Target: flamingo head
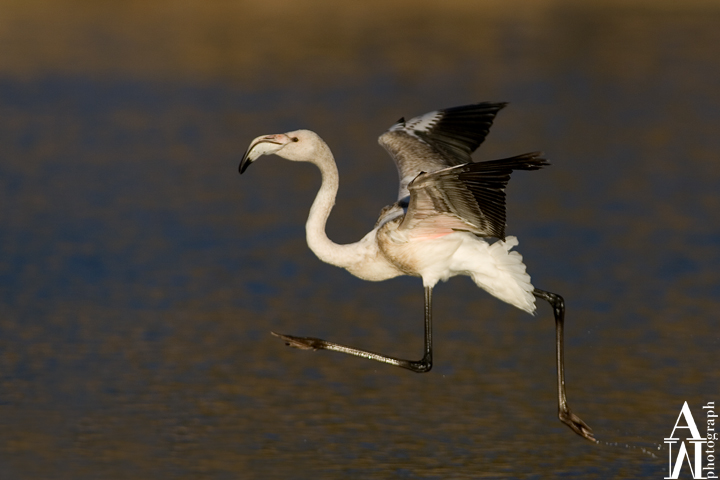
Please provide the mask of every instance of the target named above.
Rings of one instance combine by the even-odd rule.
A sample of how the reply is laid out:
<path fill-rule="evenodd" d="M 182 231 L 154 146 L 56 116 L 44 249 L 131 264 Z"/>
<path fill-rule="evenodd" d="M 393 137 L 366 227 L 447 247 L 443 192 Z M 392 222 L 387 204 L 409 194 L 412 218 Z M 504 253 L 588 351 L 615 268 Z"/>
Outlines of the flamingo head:
<path fill-rule="evenodd" d="M 315 133 L 308 130 L 299 130 L 280 134 L 264 135 L 258 137 L 253 140 L 244 155 L 239 165 L 239 171 L 241 175 L 251 163 L 261 156 L 275 154 L 286 159 L 294 161 L 311 161 L 316 147 L 321 140 Z"/>

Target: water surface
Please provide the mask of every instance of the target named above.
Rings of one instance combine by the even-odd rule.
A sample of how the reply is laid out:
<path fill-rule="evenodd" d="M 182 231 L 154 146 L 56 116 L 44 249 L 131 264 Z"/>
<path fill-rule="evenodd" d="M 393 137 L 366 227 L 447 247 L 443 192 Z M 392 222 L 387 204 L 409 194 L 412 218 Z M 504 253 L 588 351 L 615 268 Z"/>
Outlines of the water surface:
<path fill-rule="evenodd" d="M 0 463 L 4 478 L 218 478 L 662 478 L 667 475 L 667 438 L 685 400 L 697 415 L 706 401 L 720 401 L 718 309 L 720 305 L 720 172 L 719 9 L 711 3 L 689 2 L 680 7 L 638 3 L 498 2 L 366 2 L 355 7 L 317 1 L 300 11 L 291 2 L 4 2 L 0 38 L 4 51 L 0 67 Z M 600 445 L 583 441 L 556 420 L 553 314 L 545 304 L 534 318 L 500 303 L 461 277 L 435 288 L 435 367 L 423 375 L 328 352 L 309 353 L 285 348 L 269 331 L 316 336 L 404 357 L 419 357 L 422 347 L 422 287 L 414 278 L 368 284 L 316 259 L 304 244 L 304 221 L 320 180 L 313 167 L 265 157 L 239 178 L 236 166 L 249 141 L 257 135 L 310 127 L 328 141 L 338 161 L 342 185 L 327 231 L 336 242 L 355 242 L 371 228 L 381 208 L 395 198 L 396 170 L 375 139 L 398 118 L 483 100 L 510 101 L 475 158 L 482 161 L 542 149 L 553 167 L 515 174 L 508 189 L 508 233 L 516 235 L 535 286 L 562 294 L 567 301 L 566 353 L 568 397 L 574 410 L 593 427 Z"/>

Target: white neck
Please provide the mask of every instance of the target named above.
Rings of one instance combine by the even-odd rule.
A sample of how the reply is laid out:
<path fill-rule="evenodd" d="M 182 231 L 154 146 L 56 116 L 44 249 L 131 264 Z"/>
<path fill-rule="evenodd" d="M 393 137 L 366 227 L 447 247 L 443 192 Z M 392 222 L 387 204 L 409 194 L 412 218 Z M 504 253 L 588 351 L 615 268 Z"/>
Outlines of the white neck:
<path fill-rule="evenodd" d="M 318 149 L 317 156 L 311 161 L 320 169 L 322 176 L 322 183 L 317 195 L 311 207 L 306 226 L 306 238 L 309 247 L 321 261 L 346 269 L 353 261 L 355 256 L 352 251 L 356 244 L 340 245 L 335 243 L 329 239 L 325 231 L 327 220 L 334 205 L 339 185 L 339 174 L 332 154 L 327 146 L 323 144 L 324 148 Z"/>

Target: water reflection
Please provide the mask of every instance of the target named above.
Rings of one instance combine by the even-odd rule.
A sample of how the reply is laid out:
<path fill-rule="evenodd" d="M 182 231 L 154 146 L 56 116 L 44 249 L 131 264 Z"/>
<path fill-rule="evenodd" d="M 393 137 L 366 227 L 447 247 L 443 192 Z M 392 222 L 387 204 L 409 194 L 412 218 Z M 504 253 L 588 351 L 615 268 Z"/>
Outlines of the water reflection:
<path fill-rule="evenodd" d="M 717 395 L 720 379 L 712 359 L 720 344 L 717 327 L 720 231 L 714 219 L 720 206 L 717 125 L 720 110 L 717 55 L 719 11 L 711 5 L 648 6 L 484 3 L 311 4 L 306 12 L 278 15 L 286 3 L 96 2 L 3 3 L 0 78 L 0 454 L 6 478 L 276 478 L 401 477 L 414 478 L 493 478 L 567 475 L 586 478 L 657 478 L 665 475 L 666 450 L 655 450 L 670 430 L 683 401 L 697 408 Z M 338 243 L 360 239 L 396 191 L 395 169 L 374 139 L 398 117 L 477 100 L 509 101 L 476 159 L 543 149 L 554 166 L 514 178 L 509 188 L 508 231 L 517 235 L 535 285 L 562 293 L 568 300 L 567 356 L 569 401 L 604 443 L 596 447 L 580 441 L 555 419 L 553 325 L 547 308 L 534 319 L 498 303 L 462 278 L 439 286 L 435 297 L 437 358 L 434 372 L 420 376 L 352 358 L 287 350 L 267 333 L 271 330 L 317 336 L 412 358 L 421 348 L 422 289 L 414 278 L 369 285 L 315 259 L 304 244 L 304 220 L 320 179 L 312 167 L 267 158 L 247 180 L 236 177 L 237 162 L 251 137 L 305 126 L 319 132 L 335 151 L 342 183 L 328 233 Z"/>

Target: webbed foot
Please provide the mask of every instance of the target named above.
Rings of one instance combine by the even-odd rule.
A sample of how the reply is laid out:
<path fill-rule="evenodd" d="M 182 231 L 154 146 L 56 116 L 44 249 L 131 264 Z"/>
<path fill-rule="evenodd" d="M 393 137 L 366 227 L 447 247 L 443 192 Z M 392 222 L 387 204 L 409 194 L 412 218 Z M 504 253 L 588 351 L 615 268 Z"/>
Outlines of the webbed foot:
<path fill-rule="evenodd" d="M 598 442 L 593 435 L 592 430 L 585 422 L 568 409 L 564 411 L 560 410 L 558 415 L 559 419 L 576 433 L 581 436 L 594 443 L 598 443 Z"/>
<path fill-rule="evenodd" d="M 289 346 L 303 350 L 312 350 L 314 351 L 320 349 L 326 342 L 320 339 L 311 337 L 300 337 L 288 335 L 280 334 L 275 332 L 271 332 L 271 334 L 283 340 L 287 346 Z"/>

